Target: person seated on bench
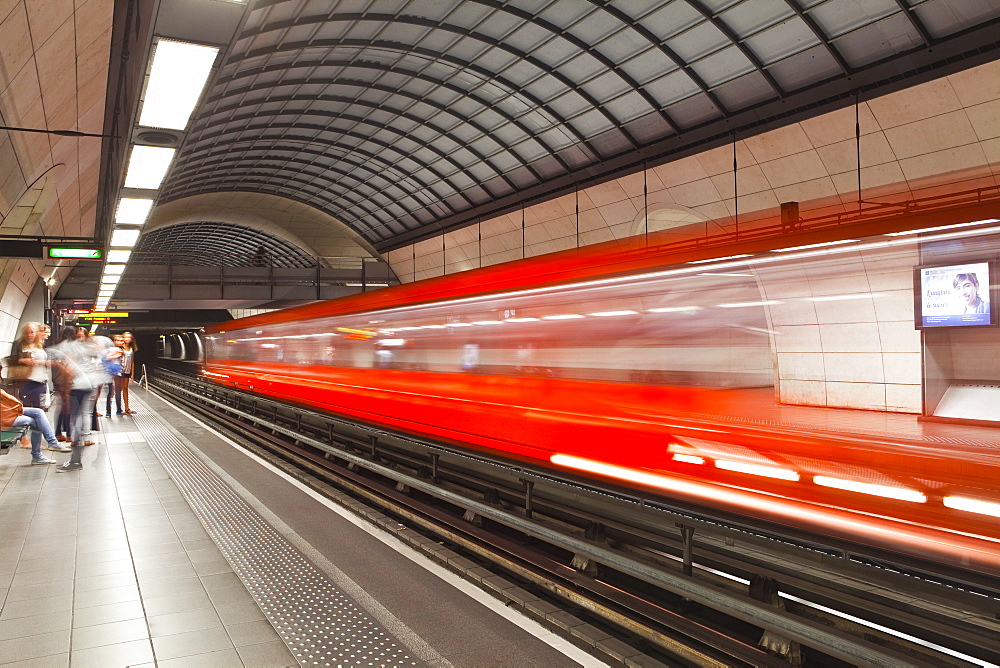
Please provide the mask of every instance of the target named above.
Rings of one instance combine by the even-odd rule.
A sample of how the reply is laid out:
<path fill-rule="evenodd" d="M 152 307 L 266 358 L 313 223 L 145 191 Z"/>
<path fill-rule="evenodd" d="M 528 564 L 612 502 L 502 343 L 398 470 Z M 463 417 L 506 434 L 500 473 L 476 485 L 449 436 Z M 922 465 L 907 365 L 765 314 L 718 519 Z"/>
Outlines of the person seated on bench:
<path fill-rule="evenodd" d="M 31 465 L 54 464 L 58 462 L 44 456 L 41 451 L 41 438 L 44 437 L 50 450 L 65 452 L 70 451 L 59 443 L 43 410 L 39 408 L 26 407 L 16 398 L 0 389 L 3 409 L 0 419 L 0 426 L 28 426 L 32 428 L 31 441 Z"/>

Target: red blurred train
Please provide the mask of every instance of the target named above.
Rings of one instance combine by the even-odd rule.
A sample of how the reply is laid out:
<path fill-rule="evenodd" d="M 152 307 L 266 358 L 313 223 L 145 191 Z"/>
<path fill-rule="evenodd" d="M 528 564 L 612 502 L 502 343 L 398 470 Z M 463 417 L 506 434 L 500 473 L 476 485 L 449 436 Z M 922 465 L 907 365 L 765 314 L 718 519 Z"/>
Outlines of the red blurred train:
<path fill-rule="evenodd" d="M 216 382 L 344 416 L 540 465 L 628 485 L 646 492 L 983 571 L 1000 567 L 1000 465 L 994 432 L 984 430 L 983 442 L 943 447 L 935 442 L 767 424 L 755 419 L 774 407 L 779 310 L 811 309 L 817 301 L 885 298 L 891 290 L 861 292 L 845 276 L 852 261 L 875 257 L 889 276 L 912 275 L 915 249 L 938 238 L 998 243 L 1000 227 L 983 226 L 914 236 L 889 235 L 845 243 L 816 243 L 779 251 L 720 248 L 714 262 L 695 255 L 664 257 L 630 248 L 560 253 L 237 320 L 206 329 L 204 375 Z M 775 297 L 776 292 L 795 296 L 799 274 L 830 289 L 825 297 Z"/>

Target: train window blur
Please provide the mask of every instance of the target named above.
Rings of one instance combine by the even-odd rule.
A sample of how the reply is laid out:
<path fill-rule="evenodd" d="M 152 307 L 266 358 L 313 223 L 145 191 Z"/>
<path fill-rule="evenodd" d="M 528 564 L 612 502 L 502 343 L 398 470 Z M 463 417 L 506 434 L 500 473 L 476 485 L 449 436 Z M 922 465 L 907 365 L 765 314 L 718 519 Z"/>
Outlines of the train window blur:
<path fill-rule="evenodd" d="M 750 269 L 722 274 L 652 279 L 623 286 L 615 285 L 510 296 L 489 296 L 453 302 L 315 319 L 215 334 L 207 340 L 209 358 L 290 364 L 474 374 L 547 377 L 596 381 L 723 387 L 773 386 L 773 365 L 766 320 L 759 289 Z M 735 308 L 718 308 L 719 304 L 742 305 Z"/>

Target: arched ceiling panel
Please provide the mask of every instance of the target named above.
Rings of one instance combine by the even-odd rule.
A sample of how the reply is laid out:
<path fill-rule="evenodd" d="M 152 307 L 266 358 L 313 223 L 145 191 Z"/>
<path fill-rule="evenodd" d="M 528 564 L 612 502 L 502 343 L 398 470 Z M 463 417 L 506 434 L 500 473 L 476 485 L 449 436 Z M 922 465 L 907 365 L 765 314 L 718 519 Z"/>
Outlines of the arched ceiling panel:
<path fill-rule="evenodd" d="M 262 191 L 306 204 L 343 221 L 374 247 L 385 251 L 589 184 L 697 152 L 854 102 L 855 94 L 876 95 L 993 59 L 997 56 L 1000 3 L 950 0 L 650 0 L 610 3 L 599 0 L 422 0 L 313 2 L 309 0 L 259 0 L 251 2 L 193 121 L 160 197 L 161 203 L 212 192 Z"/>

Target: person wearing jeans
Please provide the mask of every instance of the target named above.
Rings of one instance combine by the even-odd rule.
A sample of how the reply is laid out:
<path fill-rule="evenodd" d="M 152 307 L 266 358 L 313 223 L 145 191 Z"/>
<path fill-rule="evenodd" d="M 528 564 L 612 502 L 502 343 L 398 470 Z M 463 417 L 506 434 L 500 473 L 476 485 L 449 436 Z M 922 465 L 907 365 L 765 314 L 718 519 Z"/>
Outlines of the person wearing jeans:
<path fill-rule="evenodd" d="M 22 414 L 13 419 L 11 425 L 20 427 L 26 426 L 39 431 L 49 445 L 50 450 L 69 451 L 62 449 L 43 410 L 32 407 L 22 407 Z M 58 462 L 44 456 L 41 451 L 40 438 L 38 443 L 33 438 L 31 449 L 31 465 L 54 464 Z M 0 389 L 0 391 L 8 400 L 15 398 Z M 8 420 L 4 420 L 5 425 Z"/>

